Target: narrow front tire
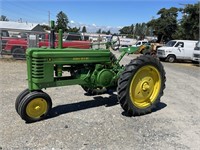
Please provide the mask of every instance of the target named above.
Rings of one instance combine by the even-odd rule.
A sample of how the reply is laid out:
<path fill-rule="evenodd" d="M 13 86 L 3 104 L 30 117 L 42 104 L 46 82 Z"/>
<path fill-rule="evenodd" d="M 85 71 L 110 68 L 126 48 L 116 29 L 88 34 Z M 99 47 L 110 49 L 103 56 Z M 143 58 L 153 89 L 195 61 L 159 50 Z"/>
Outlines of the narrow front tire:
<path fill-rule="evenodd" d="M 26 89 L 20 93 L 16 99 L 15 104 L 15 108 L 18 114 L 19 114 L 18 109 L 18 107 L 20 103 L 25 96 L 30 93 L 29 89 Z"/>
<path fill-rule="evenodd" d="M 29 123 L 31 122 L 35 122 L 41 120 L 45 118 L 52 107 L 52 101 L 49 95 L 43 92 L 37 91 L 33 91 L 26 95 L 21 101 L 18 107 L 18 112 L 22 119 Z"/>

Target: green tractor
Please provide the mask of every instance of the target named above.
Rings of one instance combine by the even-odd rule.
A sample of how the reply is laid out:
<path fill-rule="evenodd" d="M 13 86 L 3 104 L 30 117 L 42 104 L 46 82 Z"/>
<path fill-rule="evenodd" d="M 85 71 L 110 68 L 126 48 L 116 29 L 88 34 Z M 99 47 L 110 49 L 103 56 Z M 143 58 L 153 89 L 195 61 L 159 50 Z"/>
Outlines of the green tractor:
<path fill-rule="evenodd" d="M 49 95 L 41 90 L 51 87 L 75 85 L 80 85 L 88 94 L 93 95 L 106 93 L 109 90 L 116 90 L 118 95 L 118 100 L 121 106 L 126 113 L 131 116 L 143 115 L 151 112 L 159 103 L 165 87 L 165 81 L 166 81 L 164 68 L 158 59 L 148 56 L 143 55 L 138 57 L 125 66 L 119 64 L 120 62 L 126 54 L 132 54 L 138 49 L 130 48 L 124 48 L 119 58 L 116 58 L 114 54 L 110 50 L 106 49 L 97 50 L 91 49 L 62 48 L 62 31 L 59 29 L 59 44 L 57 48 L 54 47 L 54 22 L 52 22 L 51 39 L 51 48 L 31 48 L 27 49 L 26 54 L 28 81 L 28 88 L 21 92 L 16 99 L 15 106 L 17 112 L 21 117 L 21 118 L 27 122 L 35 122 L 44 119 L 48 114 L 52 107 L 52 101 Z M 119 38 L 112 38 L 110 43 L 113 48 L 119 47 Z"/>

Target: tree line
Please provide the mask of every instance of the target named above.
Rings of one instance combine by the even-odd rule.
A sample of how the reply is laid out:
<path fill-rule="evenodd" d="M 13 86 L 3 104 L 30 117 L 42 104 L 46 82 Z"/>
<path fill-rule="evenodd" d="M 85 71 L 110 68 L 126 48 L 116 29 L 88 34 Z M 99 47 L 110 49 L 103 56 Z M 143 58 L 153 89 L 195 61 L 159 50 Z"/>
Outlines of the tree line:
<path fill-rule="evenodd" d="M 139 36 L 141 40 L 143 37 L 148 36 L 157 36 L 158 42 L 162 41 L 165 42 L 174 39 L 197 40 L 199 40 L 199 2 L 195 4 L 186 4 L 184 8 L 180 8 L 172 7 L 168 9 L 164 8 L 160 9 L 156 14 L 160 16 L 156 19 L 153 18 L 153 19 L 146 23 L 138 23 L 135 25 L 126 26 L 119 30 L 121 34 L 125 34 L 129 36 L 127 37 L 134 37 Z M 182 15 L 180 19 L 178 18 L 178 14 Z"/>
<path fill-rule="evenodd" d="M 164 8 L 160 9 L 157 13 L 158 17 L 157 19 L 153 19 L 146 23 L 140 23 L 132 24 L 129 26 L 125 26 L 121 29 L 119 31 L 120 34 L 124 34 L 131 38 L 135 38 L 139 37 L 139 39 L 143 39 L 146 36 L 156 36 L 158 40 L 157 42 L 161 41 L 166 42 L 172 39 L 198 40 L 199 40 L 199 6 L 200 2 L 199 2 L 195 4 L 186 4 L 184 8 L 180 8 L 172 7 L 168 9 Z M 72 32 L 76 33 L 79 32 L 86 33 L 87 31 L 86 27 L 84 26 L 83 25 L 82 30 L 78 27 L 72 27 L 68 26 L 69 22 L 69 20 L 66 14 L 62 11 L 61 11 L 56 15 L 57 19 L 56 23 L 55 30 L 61 29 L 65 32 Z M 103 30 L 99 29 L 95 33 L 111 34 L 111 30 L 105 31 L 101 31 Z M 8 21 L 7 17 L 3 15 L 2 14 L 0 20 L 3 21 Z M 44 29 L 48 30 L 51 28 L 47 25 L 41 25 Z M 183 15 L 181 17 L 179 20 L 178 15 L 179 13 Z"/>

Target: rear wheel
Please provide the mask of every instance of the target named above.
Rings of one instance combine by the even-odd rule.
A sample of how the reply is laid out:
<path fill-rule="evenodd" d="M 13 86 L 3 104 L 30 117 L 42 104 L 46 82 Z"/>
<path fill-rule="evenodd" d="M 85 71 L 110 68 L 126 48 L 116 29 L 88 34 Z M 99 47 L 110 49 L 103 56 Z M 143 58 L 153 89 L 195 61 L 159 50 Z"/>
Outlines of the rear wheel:
<path fill-rule="evenodd" d="M 25 57 L 25 53 L 23 49 L 21 48 L 15 48 L 12 52 L 13 58 L 18 59 L 24 59 Z"/>
<path fill-rule="evenodd" d="M 121 75 L 118 82 L 118 99 L 121 106 L 128 115 L 133 116 L 146 114 L 151 112 L 157 105 L 160 101 L 161 96 L 163 95 L 163 91 L 165 87 L 165 72 L 163 67 L 161 63 L 156 59 L 151 56 L 145 56 L 143 55 L 134 60 L 133 60 L 126 66 L 124 71 Z"/>
<path fill-rule="evenodd" d="M 51 99 L 48 94 L 47 94 L 43 92 L 35 91 L 27 94 L 21 101 L 18 106 L 18 112 L 22 119 L 26 121 L 27 122 L 33 122 L 41 120 L 45 118 L 49 111 L 52 107 L 52 103 Z"/>

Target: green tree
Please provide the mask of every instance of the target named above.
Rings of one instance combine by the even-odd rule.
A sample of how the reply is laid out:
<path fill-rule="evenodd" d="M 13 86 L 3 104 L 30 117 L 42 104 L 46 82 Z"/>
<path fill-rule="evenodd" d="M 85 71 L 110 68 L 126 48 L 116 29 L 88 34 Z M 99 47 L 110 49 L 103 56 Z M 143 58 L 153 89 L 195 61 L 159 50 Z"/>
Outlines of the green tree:
<path fill-rule="evenodd" d="M 97 33 L 100 34 L 102 33 L 101 30 L 102 29 L 97 30 L 96 34 Z"/>
<path fill-rule="evenodd" d="M 82 33 L 86 33 L 87 31 L 85 26 L 83 26 L 82 31 Z"/>
<path fill-rule="evenodd" d="M 137 23 L 135 27 L 135 33 L 134 34 L 140 37 L 138 38 L 141 40 L 145 38 L 147 26 L 146 27 L 146 23 Z"/>
<path fill-rule="evenodd" d="M 101 33 L 104 34 L 108 33 L 107 32 L 103 30 Z"/>
<path fill-rule="evenodd" d="M 126 26 L 119 30 L 120 34 L 123 34 L 127 36 L 127 38 L 133 38 L 133 34 L 135 31 L 134 30 L 134 26 L 132 25 L 130 26 Z"/>
<path fill-rule="evenodd" d="M 108 35 L 112 34 L 111 33 L 111 31 L 109 30 L 105 33 Z"/>
<path fill-rule="evenodd" d="M 158 42 L 162 41 L 166 41 L 166 42 L 172 39 L 173 39 L 173 35 L 176 31 L 178 26 L 177 22 L 177 18 L 179 9 L 174 7 L 168 8 L 170 9 L 163 8 L 158 11 L 157 15 L 159 15 L 161 16 L 157 19 L 153 19 L 147 23 L 147 26 L 152 28 L 155 31 L 153 32 L 158 38 Z"/>
<path fill-rule="evenodd" d="M 0 20 L 1 21 L 9 21 L 7 17 L 3 15 L 1 15 Z"/>
<path fill-rule="evenodd" d="M 128 34 L 126 35 L 131 34 L 132 31 L 131 26 L 124 26 L 123 28 L 119 30 L 120 34 Z"/>
<path fill-rule="evenodd" d="M 183 16 L 180 22 L 179 28 L 178 29 L 178 33 L 176 35 L 177 37 L 188 40 L 199 40 L 199 6 L 200 2 L 196 3 L 198 4 L 189 4 L 185 5 L 185 8 L 179 10 L 182 12 Z"/>
<path fill-rule="evenodd" d="M 111 32 L 110 30 L 106 31 L 105 32 L 104 30 L 100 33 L 108 35 L 112 33 Z"/>
<path fill-rule="evenodd" d="M 57 32 L 60 28 L 61 30 L 62 28 L 63 32 L 67 32 L 68 25 L 69 21 L 67 16 L 64 12 L 60 11 L 57 15 L 56 17 L 57 17 L 56 25 L 55 29 Z"/>
<path fill-rule="evenodd" d="M 133 24 L 129 26 L 126 26 L 119 30 L 120 32 L 120 34 L 124 34 L 127 35 L 128 38 L 132 38 L 136 36 L 138 36 L 141 38 L 139 39 L 144 39 L 144 38 L 146 34 L 147 27 L 146 23 L 138 23 L 134 26 Z"/>
<path fill-rule="evenodd" d="M 151 36 L 151 32 L 149 27 L 146 27 L 145 34 L 147 36 Z"/>
<path fill-rule="evenodd" d="M 131 30 L 130 28 L 131 32 L 132 33 L 129 33 L 133 35 L 134 33 L 134 25 L 133 24 L 130 26 Z"/>
<path fill-rule="evenodd" d="M 80 30 L 80 28 L 74 27 L 72 28 L 70 27 L 69 26 L 67 31 L 69 32 L 78 33 Z"/>

